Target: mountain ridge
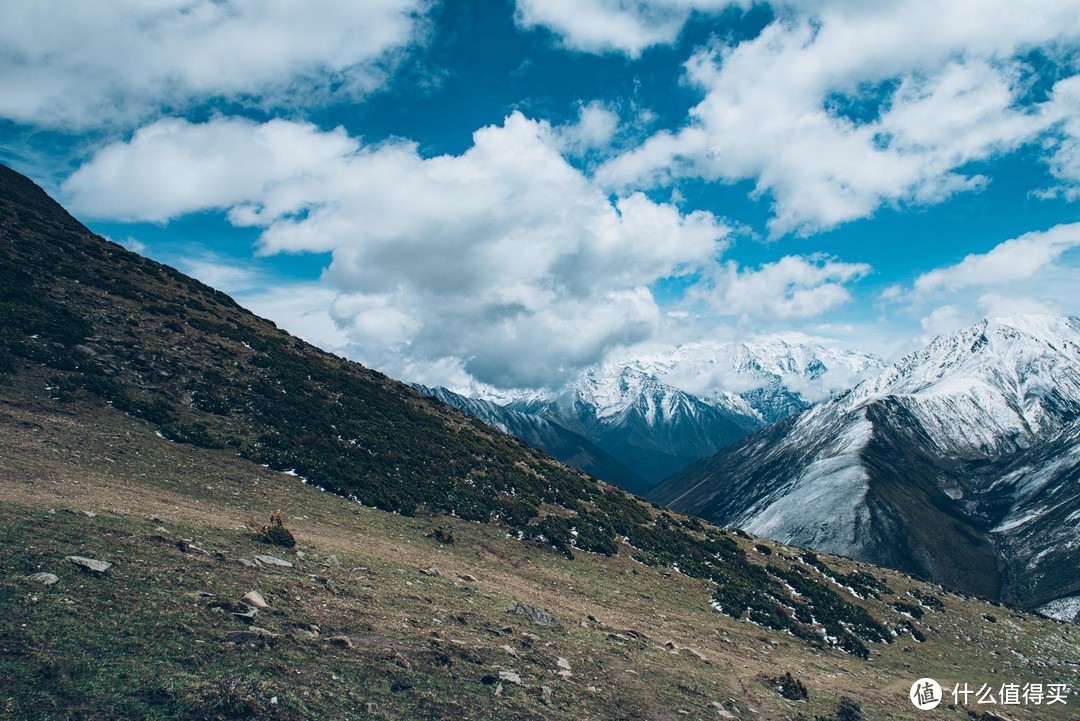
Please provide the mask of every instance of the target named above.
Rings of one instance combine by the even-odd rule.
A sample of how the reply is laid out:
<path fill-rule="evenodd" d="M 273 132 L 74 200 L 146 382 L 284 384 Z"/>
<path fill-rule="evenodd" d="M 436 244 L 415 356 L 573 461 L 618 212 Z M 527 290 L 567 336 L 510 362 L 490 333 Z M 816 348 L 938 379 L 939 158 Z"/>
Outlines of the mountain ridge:
<path fill-rule="evenodd" d="M 1002 597 L 1031 608 L 1076 591 L 1075 573 L 1035 583 L 1036 570 L 1016 567 L 1017 548 L 998 527 L 1003 509 L 1019 508 L 1023 499 L 996 481 L 1008 473 L 1022 477 L 1034 470 L 1008 467 L 1027 453 L 1047 464 L 1067 446 L 1053 439 L 1080 416 L 1080 319 L 1031 317 L 1007 321 L 991 319 L 940 338 L 849 391 L 744 440 L 662 482 L 649 497 L 677 509 L 789 543 L 802 544 L 923 575 L 989 597 Z M 1051 526 L 1028 537 L 1037 546 L 1030 555 L 1062 562 Z M 1055 476 L 1058 501 L 1069 509 L 1079 502 L 1066 473 Z M 1072 519 L 1066 527 L 1077 531 L 1076 517 L 1065 513 L 1059 520 Z M 1075 561 L 1074 548 L 1059 549 Z"/>

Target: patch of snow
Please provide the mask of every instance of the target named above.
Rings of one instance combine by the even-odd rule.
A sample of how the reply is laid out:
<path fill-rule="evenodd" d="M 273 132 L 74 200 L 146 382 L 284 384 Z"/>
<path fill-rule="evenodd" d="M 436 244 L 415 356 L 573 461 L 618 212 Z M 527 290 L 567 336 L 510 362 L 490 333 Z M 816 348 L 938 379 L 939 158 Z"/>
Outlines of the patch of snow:
<path fill-rule="evenodd" d="M 1075 621 L 1080 618 L 1080 596 L 1074 596 L 1055 600 L 1040 607 L 1036 610 L 1041 614 L 1054 619 L 1064 621 Z"/>

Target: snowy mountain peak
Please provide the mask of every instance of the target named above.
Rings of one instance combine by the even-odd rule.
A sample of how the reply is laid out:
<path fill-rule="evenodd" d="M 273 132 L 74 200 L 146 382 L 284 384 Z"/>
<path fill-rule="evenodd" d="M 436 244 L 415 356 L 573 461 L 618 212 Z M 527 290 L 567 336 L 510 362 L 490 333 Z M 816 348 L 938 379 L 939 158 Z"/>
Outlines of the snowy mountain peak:
<path fill-rule="evenodd" d="M 960 450 L 977 450 L 981 453 L 1010 451 L 1027 445 L 1036 434 L 1058 428 L 1064 422 L 1080 414 L 1080 319 L 1054 316 L 1019 316 L 988 319 L 953 333 L 939 336 L 924 349 L 905 357 L 879 375 L 862 383 L 842 400 L 852 409 L 889 397 L 897 399 L 936 432 L 938 442 Z"/>

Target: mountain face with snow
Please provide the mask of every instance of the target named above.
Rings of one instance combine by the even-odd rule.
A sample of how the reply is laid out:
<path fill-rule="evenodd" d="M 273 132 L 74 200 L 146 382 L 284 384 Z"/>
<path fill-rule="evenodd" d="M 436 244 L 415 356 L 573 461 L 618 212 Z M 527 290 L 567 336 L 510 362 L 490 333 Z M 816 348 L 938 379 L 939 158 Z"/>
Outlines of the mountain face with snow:
<path fill-rule="evenodd" d="M 449 405 L 466 412 L 487 424 L 515 437 L 563 462 L 583 470 L 597 478 L 639 495 L 643 494 L 652 486 L 636 472 L 582 436 L 537 415 L 522 412 L 501 406 L 491 401 L 466 397 L 441 387 L 432 388 L 413 383 L 414 388 Z"/>
<path fill-rule="evenodd" d="M 874 355 L 834 349 L 802 336 L 779 336 L 746 343 L 701 343 L 684 345 L 661 353 L 615 360 L 594 366 L 559 392 L 500 392 L 489 388 L 472 389 L 471 393 L 513 411 L 539 417 L 581 436 L 634 469 L 651 484 L 759 429 L 851 385 L 853 381 L 886 365 Z"/>
<path fill-rule="evenodd" d="M 558 395 L 512 402 L 508 409 L 539 416 L 583 436 L 634 469 L 648 481 L 653 483 L 677 471 L 696 459 L 710 455 L 726 445 L 760 428 L 762 424 L 749 405 L 737 396 L 706 401 L 659 381 L 647 367 L 632 364 L 605 364 L 589 370 L 575 383 Z"/>
<path fill-rule="evenodd" d="M 1080 319 L 1026 316 L 988 320 L 943 337 L 826 403 L 809 408 L 688 467 L 655 488 L 650 497 L 676 509 L 788 543 L 804 545 L 916 573 L 983 595 L 1030 607 L 1044 606 L 1080 596 L 1078 465 L 1080 461 Z"/>

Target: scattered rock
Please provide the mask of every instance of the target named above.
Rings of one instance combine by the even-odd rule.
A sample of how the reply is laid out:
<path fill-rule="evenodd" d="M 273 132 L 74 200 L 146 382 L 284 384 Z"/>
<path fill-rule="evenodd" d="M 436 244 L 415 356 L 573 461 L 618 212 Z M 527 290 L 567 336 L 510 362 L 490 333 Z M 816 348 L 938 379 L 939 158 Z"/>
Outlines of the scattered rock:
<path fill-rule="evenodd" d="M 541 690 L 543 697 L 546 701 L 550 701 L 553 696 L 553 689 L 548 686 L 541 686 Z"/>
<path fill-rule="evenodd" d="M 176 543 L 177 548 L 182 552 L 187 553 L 194 553 L 204 555 L 210 555 L 210 552 L 194 544 L 188 539 L 179 539 Z"/>
<path fill-rule="evenodd" d="M 257 565 L 253 560 L 245 558 L 239 558 L 238 561 L 245 566 L 250 567 L 254 567 Z"/>
<path fill-rule="evenodd" d="M 498 672 L 500 680 L 518 685 L 522 685 L 522 680 L 520 676 L 516 671 L 510 670 L 502 670 Z"/>
<path fill-rule="evenodd" d="M 113 567 L 114 564 L 90 558 L 79 556 L 69 556 L 64 559 L 82 568 L 97 573 L 104 573 Z"/>
<path fill-rule="evenodd" d="M 281 567 L 292 568 L 293 564 L 289 561 L 274 556 L 263 554 L 259 554 L 254 557 L 256 563 L 260 563 L 266 565 L 271 565 Z"/>
<path fill-rule="evenodd" d="M 311 639 L 318 639 L 318 634 L 313 632 L 307 628 L 302 627 L 298 627 L 294 629 L 294 633 L 302 638 Z"/>
<path fill-rule="evenodd" d="M 514 600 L 509 611 L 522 615 L 535 625 L 549 627 L 559 626 L 560 622 L 557 617 L 530 604 Z"/>
<path fill-rule="evenodd" d="M 261 594 L 257 591 L 254 590 L 249 592 L 242 597 L 242 601 L 255 608 L 260 609 L 268 607 L 269 605 Z"/>
<path fill-rule="evenodd" d="M 694 648 L 690 647 L 686 647 L 684 650 L 697 658 L 701 661 L 705 663 L 710 663 L 708 657 L 698 650 Z"/>
<path fill-rule="evenodd" d="M 246 623 L 252 623 L 258 613 L 258 609 L 252 607 L 248 607 L 244 610 L 232 613 L 233 616 Z"/>
<path fill-rule="evenodd" d="M 505 644 L 500 648 L 510 655 L 516 658 L 519 656 L 514 649 L 510 646 Z"/>
<path fill-rule="evenodd" d="M 252 626 L 248 629 L 243 631 L 233 631 L 226 634 L 227 639 L 234 642 L 241 642 L 253 640 L 270 639 L 277 638 L 279 635 L 262 627 Z"/>
<path fill-rule="evenodd" d="M 81 513 L 90 518 L 94 518 L 98 515 L 94 512 L 85 510 L 82 510 Z"/>
<path fill-rule="evenodd" d="M 350 649 L 355 648 L 351 640 L 348 636 L 340 635 L 327 638 L 328 643 L 341 648 Z"/>
<path fill-rule="evenodd" d="M 461 581 L 473 583 L 471 582 L 477 582 L 478 578 L 473 575 L 469 574 L 463 574 L 458 576 Z"/>
<path fill-rule="evenodd" d="M 47 572 L 39 572 L 28 577 L 29 580 L 37 582 L 47 586 L 57 583 L 59 580 L 58 576 Z"/>
<path fill-rule="evenodd" d="M 426 569 L 420 569 L 420 573 L 424 575 L 435 577 L 441 577 L 442 573 L 434 566 L 432 566 Z"/>
<path fill-rule="evenodd" d="M 727 709 L 722 703 L 714 701 L 710 704 L 716 711 L 721 717 L 728 718 L 736 718 L 736 716 Z"/>
<path fill-rule="evenodd" d="M 665 649 L 674 654 L 678 654 L 680 649 L 674 642 L 669 640 L 664 645 Z"/>
<path fill-rule="evenodd" d="M 563 657 L 559 657 L 556 664 L 560 668 L 568 671 L 572 670 L 568 659 Z"/>

